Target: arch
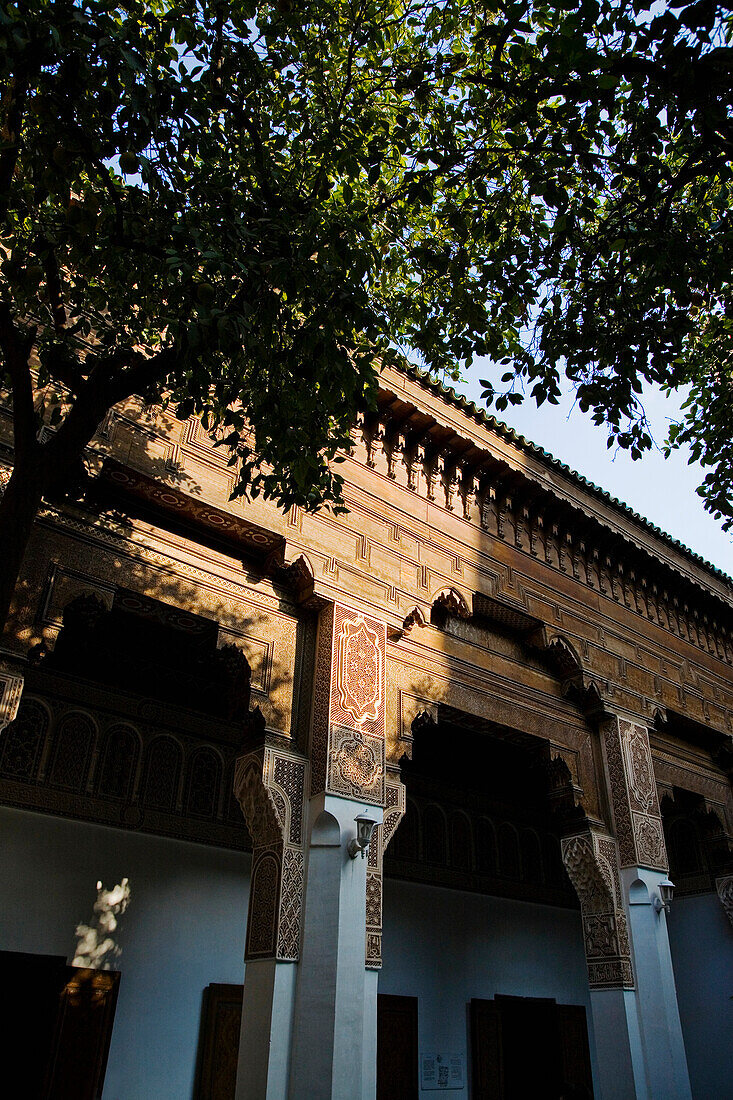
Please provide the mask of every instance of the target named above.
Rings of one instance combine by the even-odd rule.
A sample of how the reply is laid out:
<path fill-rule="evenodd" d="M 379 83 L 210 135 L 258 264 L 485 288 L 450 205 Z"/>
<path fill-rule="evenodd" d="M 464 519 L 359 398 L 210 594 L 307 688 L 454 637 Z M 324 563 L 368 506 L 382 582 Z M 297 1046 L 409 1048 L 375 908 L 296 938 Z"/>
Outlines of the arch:
<path fill-rule="evenodd" d="M 423 856 L 426 862 L 441 865 L 445 865 L 447 861 L 447 824 L 444 812 L 437 804 L 429 804 L 423 808 L 422 819 L 423 845 Z"/>
<path fill-rule="evenodd" d="M 490 818 L 482 817 L 477 821 L 475 830 L 476 836 L 476 868 L 479 873 L 491 875 L 495 875 L 497 871 L 497 845 L 495 828 Z"/>
<path fill-rule="evenodd" d="M 503 877 L 517 880 L 521 879 L 521 866 L 518 835 L 514 826 L 508 822 L 502 822 L 499 827 L 498 836 L 499 872 Z"/>
<path fill-rule="evenodd" d="M 651 902 L 648 886 L 641 879 L 637 878 L 631 884 L 629 890 L 629 901 L 630 905 L 649 905 Z"/>
<path fill-rule="evenodd" d="M 12 779 L 30 781 L 36 778 L 44 744 L 50 724 L 50 712 L 39 700 L 23 696 L 20 702 L 18 713 L 13 722 L 9 723 L 0 737 L 0 774 Z"/>
<path fill-rule="evenodd" d="M 557 675 L 562 680 L 578 675 L 582 677 L 584 671 L 582 662 L 576 649 L 565 635 L 557 633 L 548 638 L 546 652 L 551 661 Z"/>
<path fill-rule="evenodd" d="M 125 801 L 129 797 L 139 755 L 141 742 L 137 730 L 126 724 L 119 723 L 109 727 L 105 736 L 102 760 L 97 783 L 97 792 L 101 795 Z"/>
<path fill-rule="evenodd" d="M 170 735 L 161 735 L 153 740 L 149 746 L 146 756 L 145 778 L 142 801 L 150 807 L 171 812 L 175 808 L 176 799 L 183 756 L 181 745 Z"/>
<path fill-rule="evenodd" d="M 453 869 L 464 871 L 470 871 L 473 867 L 473 832 L 471 822 L 467 815 L 461 811 L 456 811 L 451 814 L 450 825 L 450 864 Z"/>
<path fill-rule="evenodd" d="M 326 811 L 322 811 L 314 823 L 311 835 L 310 847 L 339 847 L 341 842 L 341 832 L 338 820 L 333 815 Z"/>
<path fill-rule="evenodd" d="M 443 625 L 447 617 L 451 616 L 466 620 L 472 617 L 469 598 L 454 586 L 447 586 L 435 593 L 431 600 L 431 621 L 436 625 Z"/>
<path fill-rule="evenodd" d="M 82 790 L 86 782 L 94 743 L 97 735 L 97 727 L 91 717 L 83 712 L 70 712 L 65 715 L 59 723 L 56 731 L 49 775 L 49 783 L 54 786 L 76 791 Z"/>
<path fill-rule="evenodd" d="M 544 880 L 544 871 L 540 837 L 534 829 L 527 827 L 522 829 L 520 836 L 520 851 L 523 881 L 534 884 L 541 884 Z"/>
<path fill-rule="evenodd" d="M 186 788 L 186 812 L 194 816 L 210 819 L 214 818 L 217 812 L 221 779 L 223 768 L 221 757 L 213 748 L 203 747 L 198 749 L 192 754 L 187 767 Z"/>

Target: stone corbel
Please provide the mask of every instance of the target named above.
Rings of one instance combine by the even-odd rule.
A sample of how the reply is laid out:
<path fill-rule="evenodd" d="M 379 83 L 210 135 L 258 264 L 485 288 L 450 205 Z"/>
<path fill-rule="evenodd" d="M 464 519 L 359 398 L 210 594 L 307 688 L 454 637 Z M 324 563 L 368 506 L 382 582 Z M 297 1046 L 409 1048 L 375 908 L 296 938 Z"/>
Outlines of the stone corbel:
<path fill-rule="evenodd" d="M 238 758 L 235 771 L 234 792 L 239 802 L 253 842 L 253 857 L 245 959 L 274 958 L 280 961 L 298 961 L 304 870 L 304 831 L 303 810 L 308 771 L 307 758 L 267 738 L 262 745 Z"/>
<path fill-rule="evenodd" d="M 24 684 L 24 676 L 17 666 L 6 660 L 0 658 L 0 734 L 6 726 L 14 720 L 17 715 Z"/>

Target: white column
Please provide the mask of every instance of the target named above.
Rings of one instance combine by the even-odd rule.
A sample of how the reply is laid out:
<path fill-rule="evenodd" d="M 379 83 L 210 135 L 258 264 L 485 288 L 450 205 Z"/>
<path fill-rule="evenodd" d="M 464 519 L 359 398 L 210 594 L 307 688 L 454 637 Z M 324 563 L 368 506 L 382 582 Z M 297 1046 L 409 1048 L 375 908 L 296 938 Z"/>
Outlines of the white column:
<path fill-rule="evenodd" d="M 597 1073 L 595 1081 L 599 1100 L 639 1100 L 648 1096 L 646 1073 L 634 991 L 622 988 L 596 989 L 591 988 L 590 996 L 596 1054 Z"/>
<path fill-rule="evenodd" d="M 665 911 L 657 913 L 653 904 L 658 884 L 667 875 L 639 867 L 627 867 L 622 870 L 622 880 L 627 907 L 639 1020 L 650 1100 L 662 1097 L 666 1100 L 692 1100 L 669 943 Z"/>
<path fill-rule="evenodd" d="M 346 847 L 356 833 L 355 816 L 365 812 L 381 824 L 383 809 L 328 794 L 312 797 L 309 816 L 313 823 L 308 846 L 302 946 L 296 986 L 289 1100 L 365 1100 L 365 1065 L 376 1061 L 376 996 L 370 996 L 374 979 L 365 967 L 366 858 L 351 858 Z"/>
<path fill-rule="evenodd" d="M 289 1056 L 292 1031 L 294 994 L 297 964 L 268 958 L 246 962 L 236 1090 L 236 1100 L 288 1100 Z"/>

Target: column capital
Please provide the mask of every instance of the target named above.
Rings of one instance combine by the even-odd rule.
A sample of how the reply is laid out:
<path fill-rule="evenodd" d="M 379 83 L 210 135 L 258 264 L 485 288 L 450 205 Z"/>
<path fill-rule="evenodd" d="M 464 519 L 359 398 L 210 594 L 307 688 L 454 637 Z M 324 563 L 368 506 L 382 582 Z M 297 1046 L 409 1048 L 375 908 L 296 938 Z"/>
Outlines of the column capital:
<path fill-rule="evenodd" d="M 274 958 L 283 961 L 298 961 L 304 870 L 304 797 L 308 774 L 308 761 L 300 752 L 283 746 L 281 738 L 264 735 L 261 745 L 238 758 L 235 771 L 234 792 L 241 806 L 253 843 L 253 856 L 245 959 Z"/>
<path fill-rule="evenodd" d="M 591 989 L 633 988 L 634 983 L 627 924 L 619 873 L 617 847 L 614 838 L 595 829 L 589 828 L 563 838 L 561 842 L 562 857 L 568 874 L 580 901 L 586 957 Z"/>

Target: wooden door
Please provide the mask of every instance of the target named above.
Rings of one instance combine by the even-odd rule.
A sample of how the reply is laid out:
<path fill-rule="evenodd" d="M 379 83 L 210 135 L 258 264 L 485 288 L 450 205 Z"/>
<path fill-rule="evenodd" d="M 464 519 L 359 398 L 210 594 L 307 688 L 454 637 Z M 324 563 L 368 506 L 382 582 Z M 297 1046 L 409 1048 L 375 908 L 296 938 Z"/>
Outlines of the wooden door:
<path fill-rule="evenodd" d="M 117 999 L 120 972 L 68 967 L 69 976 L 60 997 L 55 1032 L 43 1096 L 45 1100 L 100 1100 L 102 1092 Z"/>
<path fill-rule="evenodd" d="M 503 1051 L 502 1018 L 496 1001 L 473 999 L 470 1003 L 469 1013 L 471 1040 L 472 1074 L 472 1086 L 471 1093 L 473 1100 L 503 1100 L 504 1095 L 503 1076 Z"/>
<path fill-rule="evenodd" d="M 412 997 L 379 994 L 377 1004 L 377 1100 L 418 1100 L 418 998 Z"/>
<path fill-rule="evenodd" d="M 472 1100 L 525 1100 L 529 1097 L 540 1097 L 544 1100 L 593 1100 L 592 1080 L 585 1011 L 583 1006 L 557 1004 L 551 1000 L 498 996 L 493 1000 L 471 1000 L 470 1007 L 472 1081 Z"/>
<path fill-rule="evenodd" d="M 20 1081 L 24 1100 L 97 1100 L 101 1097 L 118 991 L 120 972 L 87 970 L 67 965 L 64 957 L 0 951 L 0 977 L 6 1018 L 0 1031 L 0 1056 L 5 1076 Z"/>
<path fill-rule="evenodd" d="M 235 1092 L 243 998 L 243 985 L 215 983 L 205 989 L 199 1044 L 199 1061 L 194 1100 L 234 1100 Z"/>
<path fill-rule="evenodd" d="M 592 1075 L 585 1006 L 579 1005 L 558 1005 L 557 1009 L 562 1052 L 562 1060 L 563 1078 L 566 1100 L 593 1100 Z"/>

